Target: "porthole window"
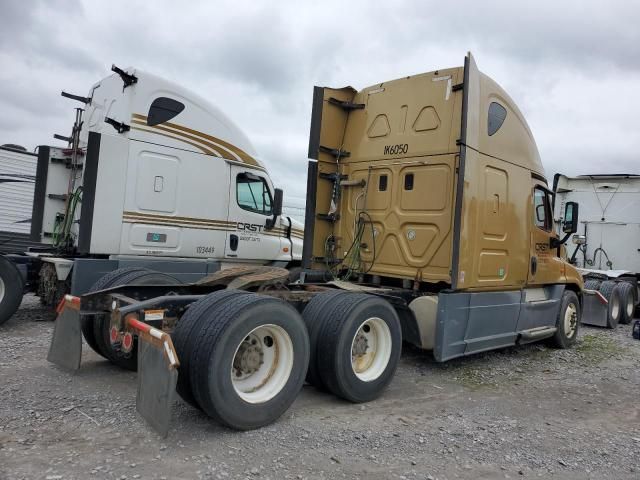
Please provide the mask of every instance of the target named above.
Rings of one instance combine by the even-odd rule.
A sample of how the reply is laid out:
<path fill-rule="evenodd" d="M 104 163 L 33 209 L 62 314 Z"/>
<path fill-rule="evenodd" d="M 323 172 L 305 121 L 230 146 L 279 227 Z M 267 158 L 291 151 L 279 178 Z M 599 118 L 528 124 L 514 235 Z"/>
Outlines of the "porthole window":
<path fill-rule="evenodd" d="M 408 191 L 413 190 L 414 182 L 414 174 L 412 173 L 407 173 L 404 178 L 404 189 Z"/>
<path fill-rule="evenodd" d="M 488 112 L 488 135 L 491 136 L 495 134 L 501 127 L 506 119 L 507 113 L 506 109 L 503 106 L 496 102 L 492 102 L 489 107 Z"/>
<path fill-rule="evenodd" d="M 153 126 L 158 125 L 174 118 L 184 110 L 185 105 L 180 102 L 170 98 L 164 97 L 157 97 L 152 103 L 149 110 L 147 118 L 147 126 Z"/>
<path fill-rule="evenodd" d="M 387 189 L 387 175 L 380 175 L 379 180 L 379 191 L 386 191 Z"/>

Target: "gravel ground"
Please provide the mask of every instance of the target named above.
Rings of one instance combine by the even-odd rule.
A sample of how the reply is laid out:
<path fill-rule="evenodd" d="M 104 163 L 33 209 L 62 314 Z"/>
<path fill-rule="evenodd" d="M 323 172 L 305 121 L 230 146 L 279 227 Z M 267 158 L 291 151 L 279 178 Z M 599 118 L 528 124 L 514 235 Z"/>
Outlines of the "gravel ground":
<path fill-rule="evenodd" d="M 85 346 L 82 369 L 74 376 L 51 365 L 45 359 L 53 326 L 36 298 L 27 295 L 18 313 L 0 329 L 0 479 L 74 479 L 97 478 L 120 479 L 232 478 L 265 479 L 343 478 L 404 479 L 583 478 L 640 479 L 640 342 L 632 339 L 629 326 L 620 326 L 614 331 L 583 327 L 577 347 L 566 351 L 552 350 L 540 345 L 512 348 L 437 365 L 428 353 L 406 346 L 396 377 L 381 399 L 365 405 L 352 405 L 306 385 L 291 409 L 275 424 L 252 432 L 236 432 L 218 426 L 200 412 L 179 401 L 174 408 L 172 426 L 168 439 L 160 439 L 135 412 L 136 375 L 112 366 Z"/>

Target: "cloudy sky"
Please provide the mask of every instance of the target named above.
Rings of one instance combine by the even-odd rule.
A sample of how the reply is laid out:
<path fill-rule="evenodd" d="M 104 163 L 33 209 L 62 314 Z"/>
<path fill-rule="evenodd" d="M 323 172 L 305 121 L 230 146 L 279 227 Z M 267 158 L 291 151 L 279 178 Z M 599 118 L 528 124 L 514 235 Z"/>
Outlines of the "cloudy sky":
<path fill-rule="evenodd" d="M 111 64 L 139 67 L 182 84 L 218 105 L 248 134 L 268 167 L 276 184 L 283 187 L 289 201 L 304 197 L 307 147 L 313 85 L 361 87 L 407 75 L 461 65 L 467 51 L 472 51 L 479 66 L 506 89 L 524 113 L 534 133 L 548 177 L 557 172 L 572 174 L 608 172 L 640 173 L 640 92 L 640 3 L 627 1 L 461 1 L 452 2 L 418 1 L 250 1 L 155 2 L 134 0 L 101 2 L 72 0 L 53 1 L 0 0 L 0 143 L 19 143 L 32 150 L 37 144 L 55 144 L 52 133 L 69 134 L 75 103 L 59 97 L 60 90 L 85 95 L 92 84 L 110 73 Z"/>

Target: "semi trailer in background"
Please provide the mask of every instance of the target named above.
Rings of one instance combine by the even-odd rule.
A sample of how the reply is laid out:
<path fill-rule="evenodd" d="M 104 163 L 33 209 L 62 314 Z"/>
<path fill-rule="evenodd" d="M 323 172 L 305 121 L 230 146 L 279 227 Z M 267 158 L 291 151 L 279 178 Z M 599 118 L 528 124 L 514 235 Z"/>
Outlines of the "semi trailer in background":
<path fill-rule="evenodd" d="M 302 224 L 279 212 L 282 202 L 282 190 L 275 188 L 267 170 L 248 138 L 223 112 L 189 90 L 161 78 L 134 68 L 123 70 L 113 66 L 113 74 L 92 86 L 86 97 L 62 92 L 64 96 L 80 103 L 70 137 L 55 136 L 68 144 L 64 147 L 39 146 L 37 156 L 1 150 L 4 156 L 27 158 L 38 168 L 30 170 L 32 201 L 24 190 L 23 201 L 31 200 L 32 208 L 19 214 L 30 219 L 30 238 L 39 246 L 0 256 L 0 325 L 17 310 L 24 292 L 35 292 L 45 305 L 55 307 L 66 293 L 80 295 L 93 288 L 106 287 L 105 274 L 112 282 L 156 282 L 171 283 L 192 282 L 221 269 L 242 264 L 275 266 L 288 269 L 293 280 L 299 274 L 302 251 Z M 97 349 L 90 326 L 84 328 L 90 344 Z"/>
<path fill-rule="evenodd" d="M 531 131 L 518 107 L 497 83 L 479 71 L 470 53 L 463 65 L 376 84 L 364 89 L 315 87 L 311 120 L 302 274 L 299 282 L 290 283 L 287 270 L 261 266 L 239 267 L 216 272 L 194 283 L 162 285 L 158 280 L 142 286 L 108 276 L 82 297 L 67 295 L 56 323 L 48 359 L 58 365 L 77 370 L 82 358 L 81 330 L 88 324 L 109 336 L 94 336 L 108 359 L 138 367 L 137 411 L 158 431 L 167 434 L 175 390 L 190 404 L 231 428 L 252 429 L 273 422 L 291 405 L 305 381 L 351 402 L 366 402 L 380 396 L 395 374 L 404 340 L 432 352 L 437 362 L 498 348 L 545 340 L 561 349 L 575 343 L 585 301 L 594 296 L 605 306 L 607 301 L 600 292 L 584 289 L 582 275 L 562 257 L 565 242 L 578 228 L 578 203 L 565 202 L 560 234 L 553 224 L 553 191 L 547 181 Z M 107 145 L 120 143 L 120 136 L 145 122 L 136 115 L 130 126 L 109 120 L 121 133 L 109 135 Z M 280 217 L 281 205 L 274 201 L 273 214 L 259 228 L 267 228 Z M 162 133 L 175 135 L 175 126 Z"/>
<path fill-rule="evenodd" d="M 585 279 L 586 287 L 601 291 L 610 303 L 607 314 L 585 316 L 582 322 L 613 328 L 619 323 L 630 323 L 634 317 L 639 299 L 638 281 L 640 277 L 640 175 L 628 174 L 608 174 L 586 175 L 571 177 L 556 173 L 554 180 L 554 189 L 556 194 L 555 209 L 555 217 L 559 226 L 565 220 L 562 216 L 566 202 L 576 202 L 580 204 L 580 219 L 578 232 L 574 235 L 573 244 L 566 251 L 569 262 L 577 267 Z"/>
<path fill-rule="evenodd" d="M 30 238 L 31 221 L 36 173 L 37 155 L 29 152 L 21 146 L 10 144 L 0 145 L 0 252 L 6 253 L 23 252 L 35 244 Z"/>

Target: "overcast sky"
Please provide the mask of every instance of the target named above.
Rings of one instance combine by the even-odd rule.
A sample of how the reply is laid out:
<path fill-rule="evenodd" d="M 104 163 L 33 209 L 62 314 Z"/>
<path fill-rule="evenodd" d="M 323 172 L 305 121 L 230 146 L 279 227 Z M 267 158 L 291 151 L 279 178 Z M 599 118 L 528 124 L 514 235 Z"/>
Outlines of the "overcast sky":
<path fill-rule="evenodd" d="M 284 188 L 286 200 L 304 196 L 313 85 L 361 88 L 397 77 L 461 65 L 467 51 L 472 51 L 480 68 L 503 86 L 523 111 L 535 136 L 547 174 L 640 173 L 640 23 L 640 3 L 627 1 L 452 1 L 315 1 L 187 2 L 133 1 L 52 1 L 0 0 L 0 143 L 19 143 L 32 150 L 37 144 L 56 144 L 52 133 L 70 134 L 75 102 L 60 98 L 60 90 L 86 95 L 91 85 L 109 74 L 111 64 L 137 67 L 170 79 L 192 89 L 224 110 L 249 136 L 272 174 L 275 184 Z"/>

